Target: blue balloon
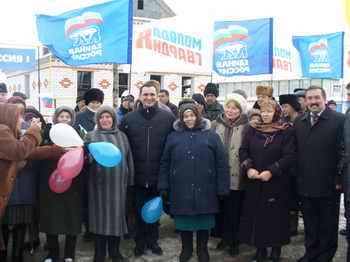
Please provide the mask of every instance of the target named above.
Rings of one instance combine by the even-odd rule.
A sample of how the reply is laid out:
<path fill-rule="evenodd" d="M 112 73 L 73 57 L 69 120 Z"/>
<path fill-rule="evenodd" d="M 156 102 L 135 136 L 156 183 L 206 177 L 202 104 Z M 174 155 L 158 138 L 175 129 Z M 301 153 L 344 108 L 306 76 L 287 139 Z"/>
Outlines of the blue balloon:
<path fill-rule="evenodd" d="M 143 207 L 141 211 L 142 217 L 145 222 L 151 224 L 159 221 L 163 213 L 163 202 L 161 197 L 157 197 L 147 202 Z"/>
<path fill-rule="evenodd" d="M 114 144 L 107 142 L 96 142 L 88 144 L 88 148 L 90 153 L 97 162 L 101 165 L 105 167 L 114 167 L 118 165 L 121 161 L 122 160 L 122 156 L 121 152 Z"/>

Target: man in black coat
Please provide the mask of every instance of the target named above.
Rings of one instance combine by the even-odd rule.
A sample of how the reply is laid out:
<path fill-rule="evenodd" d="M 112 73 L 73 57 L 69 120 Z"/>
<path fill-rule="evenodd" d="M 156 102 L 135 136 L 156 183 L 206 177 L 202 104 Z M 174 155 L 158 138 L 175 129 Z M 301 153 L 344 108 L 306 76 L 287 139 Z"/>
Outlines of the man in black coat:
<path fill-rule="evenodd" d="M 306 91 L 305 95 L 308 112 L 296 119 L 294 127 L 296 136 L 298 155 L 297 189 L 301 200 L 301 207 L 304 219 L 305 229 L 305 242 L 306 254 L 297 262 L 327 262 L 331 261 L 337 249 L 340 196 L 339 190 L 340 186 L 339 167 L 342 155 L 343 128 L 345 117 L 344 115 L 333 111 L 326 106 L 326 95 L 323 88 L 316 86 L 311 86 Z"/>
<path fill-rule="evenodd" d="M 157 190 L 158 178 L 161 157 L 168 134 L 173 130 L 173 122 L 176 120 L 172 113 L 159 108 L 158 103 L 159 83 L 151 79 L 140 88 L 140 95 L 139 99 L 141 102 L 140 106 L 134 111 L 126 115 L 120 124 L 120 129 L 125 132 L 129 140 L 134 159 L 135 169 L 135 185 L 133 194 L 134 198 L 134 204 L 137 211 L 136 219 L 135 256 L 138 257 L 144 254 L 146 249 L 150 249 L 154 253 L 158 255 L 162 255 L 162 250 L 157 242 L 159 238 L 159 223 L 150 224 L 146 224 L 141 217 L 141 209 L 146 202 L 159 195 Z"/>
<path fill-rule="evenodd" d="M 178 115 L 178 109 L 176 105 L 170 102 L 169 91 L 164 89 L 161 89 L 158 96 L 159 98 L 159 102 L 167 106 L 172 112 L 177 119 Z"/>

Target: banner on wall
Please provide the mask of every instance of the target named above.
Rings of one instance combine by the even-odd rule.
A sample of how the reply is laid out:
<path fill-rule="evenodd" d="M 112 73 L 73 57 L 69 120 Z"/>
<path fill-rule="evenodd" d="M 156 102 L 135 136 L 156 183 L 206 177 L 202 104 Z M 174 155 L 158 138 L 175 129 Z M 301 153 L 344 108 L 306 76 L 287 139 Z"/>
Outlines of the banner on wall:
<path fill-rule="evenodd" d="M 4 48 L 0 48 L 0 69 L 5 71 L 22 70 L 27 70 L 34 69 L 36 64 L 35 59 L 35 49 L 24 49 Z"/>
<path fill-rule="evenodd" d="M 76 66 L 101 63 L 107 63 L 130 64 L 131 60 L 132 38 L 132 15 L 133 9 L 131 0 L 116 0 L 67 12 L 57 16 L 37 15 L 37 27 L 40 41 L 49 48 L 51 52 L 65 63 L 72 66 Z"/>
<path fill-rule="evenodd" d="M 298 51 L 299 52 L 303 76 L 310 78 L 337 78 L 335 79 L 343 78 L 344 43 L 344 31 L 335 33 L 323 35 L 301 36 L 293 36 L 293 44 Z"/>
<path fill-rule="evenodd" d="M 181 17 L 172 17 L 148 23 L 143 25 L 134 26 L 133 51 L 133 62 L 132 64 L 134 72 L 148 72 L 171 73 L 200 74 L 210 75 L 211 69 L 211 56 L 210 37 L 212 33 L 209 21 L 193 21 L 190 23 L 184 23 L 185 18 Z"/>
<path fill-rule="evenodd" d="M 239 21 L 217 21 L 214 25 L 213 71 L 220 76 L 226 77 L 243 76 L 266 74 L 272 74 L 273 40 L 273 21 L 272 17 L 267 19 L 263 19 Z"/>

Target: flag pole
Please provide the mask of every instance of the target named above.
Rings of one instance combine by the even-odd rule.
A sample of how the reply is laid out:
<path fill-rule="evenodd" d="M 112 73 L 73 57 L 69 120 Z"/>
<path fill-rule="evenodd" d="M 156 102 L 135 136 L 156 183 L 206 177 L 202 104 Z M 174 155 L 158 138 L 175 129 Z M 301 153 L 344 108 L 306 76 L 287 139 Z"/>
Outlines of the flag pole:
<path fill-rule="evenodd" d="M 38 74 L 37 78 L 38 82 L 38 100 L 39 104 L 38 107 L 40 114 L 41 112 L 41 99 L 40 95 L 41 91 L 41 84 L 40 67 L 40 46 L 37 46 L 38 58 L 37 62 Z"/>
<path fill-rule="evenodd" d="M 128 83 L 128 89 L 130 95 L 131 93 L 131 86 L 132 72 L 132 64 L 131 62 L 129 70 Z"/>

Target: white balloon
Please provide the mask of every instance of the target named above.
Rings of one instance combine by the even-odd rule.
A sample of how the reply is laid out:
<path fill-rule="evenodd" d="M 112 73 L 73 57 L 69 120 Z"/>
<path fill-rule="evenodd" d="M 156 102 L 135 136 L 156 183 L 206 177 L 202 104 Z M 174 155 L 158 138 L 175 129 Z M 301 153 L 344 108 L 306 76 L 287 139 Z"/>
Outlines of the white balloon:
<path fill-rule="evenodd" d="M 53 125 L 51 129 L 50 130 L 50 138 L 54 144 L 55 144 L 61 147 L 74 147 L 83 146 L 83 141 L 73 127 L 67 124 L 62 123 L 58 123 L 58 124 Z"/>

